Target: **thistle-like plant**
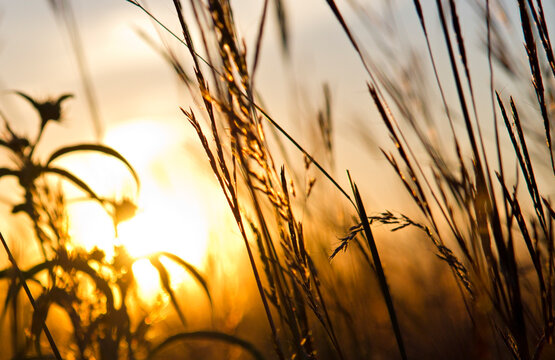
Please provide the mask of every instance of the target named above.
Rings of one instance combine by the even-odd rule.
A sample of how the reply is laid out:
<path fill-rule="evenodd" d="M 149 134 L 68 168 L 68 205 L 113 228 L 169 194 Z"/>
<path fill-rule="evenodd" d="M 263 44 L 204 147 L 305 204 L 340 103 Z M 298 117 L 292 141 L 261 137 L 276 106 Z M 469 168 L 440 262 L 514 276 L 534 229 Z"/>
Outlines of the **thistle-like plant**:
<path fill-rule="evenodd" d="M 84 151 L 93 152 L 116 158 L 127 167 L 139 190 L 139 178 L 131 164 L 117 151 L 104 145 L 84 143 L 62 147 L 53 152 L 43 163 L 34 153 L 49 122 L 58 122 L 63 120 L 62 102 L 72 96 L 66 94 L 57 99 L 40 102 L 20 92 L 15 92 L 31 103 L 40 115 L 38 136 L 32 141 L 15 133 L 5 118 L 5 134 L 0 140 L 0 145 L 9 152 L 12 166 L 0 168 L 0 178 L 16 177 L 24 194 L 22 202 L 13 206 L 12 213 L 25 213 L 30 220 L 43 257 L 42 261 L 24 270 L 20 269 L 2 237 L 2 241 L 13 265 L 0 271 L 0 278 L 9 282 L 0 319 L 5 319 L 10 308 L 12 316 L 12 351 L 15 358 L 24 358 L 31 354 L 33 341 L 36 355 L 42 359 L 41 333 L 43 329 L 49 341 L 55 358 L 61 359 L 60 352 L 79 359 L 113 359 L 124 358 L 131 359 L 148 357 L 177 341 L 200 338 L 217 340 L 240 346 L 257 358 L 261 358 L 259 353 L 249 344 L 232 336 L 213 331 L 185 332 L 175 334 L 153 348 L 146 336 L 152 324 L 151 314 L 132 310 L 137 299 L 134 289 L 136 282 L 131 268 L 138 259 L 130 257 L 125 248 L 117 245 L 114 249 L 114 257 L 109 258 L 98 248 L 88 251 L 79 247 L 73 240 L 67 230 L 66 198 L 61 185 L 54 186 L 45 175 L 54 175 L 71 183 L 84 192 L 88 200 L 98 202 L 112 218 L 116 231 L 118 224 L 134 216 L 137 207 L 132 199 L 126 198 L 119 201 L 101 197 L 84 181 L 68 170 L 56 166 L 56 161 L 61 157 Z M 184 268 L 200 285 L 211 301 L 206 280 L 195 267 L 171 253 L 160 252 L 145 256 L 159 273 L 161 288 L 169 297 L 184 327 L 186 326 L 185 315 L 178 304 L 177 297 L 170 284 L 170 275 L 161 259 L 165 258 Z M 72 345 L 58 349 L 46 325 L 46 319 L 54 304 L 67 315 L 72 332 Z M 18 322 L 19 303 L 18 298 L 21 289 L 25 289 L 33 308 L 31 324 L 26 328 L 27 337 L 24 345 L 19 337 L 20 329 Z M 29 290 L 30 285 L 40 290 L 35 299 Z"/>
<path fill-rule="evenodd" d="M 40 116 L 40 121 L 38 134 L 35 140 L 30 140 L 15 133 L 11 128 L 8 121 L 4 119 L 6 130 L 4 136 L 0 140 L 0 146 L 6 148 L 10 153 L 13 166 L 0 168 L 0 178 L 7 176 L 15 176 L 24 192 L 23 201 L 12 208 L 12 213 L 25 212 L 35 224 L 39 222 L 36 206 L 39 181 L 46 175 L 56 175 L 68 181 L 84 192 L 88 198 L 98 201 L 102 205 L 115 207 L 110 201 L 101 198 L 91 189 L 87 183 L 69 171 L 56 165 L 56 161 L 61 157 L 84 151 L 98 153 L 116 158 L 128 168 L 137 185 L 137 192 L 139 188 L 139 177 L 131 165 L 122 155 L 112 148 L 99 144 L 83 143 L 61 147 L 52 153 L 45 162 L 41 162 L 35 155 L 35 151 L 41 140 L 44 132 L 49 123 L 63 121 L 62 103 L 73 95 L 65 94 L 55 100 L 51 99 L 43 101 L 38 101 L 20 91 L 15 93 L 29 101 Z M 46 240 L 41 231 L 35 226 L 37 238 L 46 259 L 44 244 Z"/>

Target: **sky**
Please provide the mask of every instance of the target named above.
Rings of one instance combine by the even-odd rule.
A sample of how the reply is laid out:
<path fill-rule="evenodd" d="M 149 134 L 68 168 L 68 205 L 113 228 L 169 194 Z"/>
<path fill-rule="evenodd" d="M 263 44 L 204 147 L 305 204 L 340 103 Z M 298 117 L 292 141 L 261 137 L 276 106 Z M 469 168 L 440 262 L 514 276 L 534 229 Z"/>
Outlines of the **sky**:
<path fill-rule="evenodd" d="M 142 11 L 123 0 L 77 1 L 71 2 L 84 50 L 85 61 L 92 80 L 101 120 L 107 134 L 111 129 L 130 122 L 149 120 L 173 129 L 171 139 L 166 142 L 179 146 L 196 138 L 178 107 L 188 107 L 192 102 L 166 62 L 137 33 L 138 28 L 158 40 L 158 30 Z M 333 101 L 339 115 L 337 121 L 346 126 L 338 126 L 338 141 L 350 144 L 350 120 L 358 113 L 363 117 L 369 112 L 366 77 L 359 61 L 324 1 L 310 0 L 305 2 L 291 2 L 288 7 L 291 42 L 291 59 L 288 64 L 282 57 L 272 13 L 269 18 L 261 61 L 257 76 L 257 84 L 266 105 L 274 117 L 298 138 L 308 138 L 313 128 L 304 124 L 307 118 L 314 119 L 317 110 L 323 103 L 322 86 L 326 81 L 333 90 Z M 0 76 L 0 106 L 11 121 L 14 128 L 24 133 L 33 133 L 37 118 L 25 101 L 14 95 L 12 90 L 18 90 L 40 99 L 71 93 L 76 96 L 66 102 L 64 123 L 49 129 L 41 146 L 44 154 L 63 143 L 95 140 L 94 131 L 74 56 L 65 29 L 59 24 L 47 0 L 12 1 L 0 0 L 0 66 L 3 70 Z M 233 1 L 238 31 L 243 36 L 251 54 L 258 25 L 261 1 Z M 179 30 L 171 1 L 150 1 L 151 11 L 178 34 Z M 191 62 L 182 46 L 162 32 L 166 42 L 183 55 L 185 65 Z M 359 161 L 346 156 L 346 169 Z"/>
<path fill-rule="evenodd" d="M 163 59 L 137 34 L 137 28 L 158 40 L 159 30 L 140 9 L 123 0 L 72 0 L 71 4 L 83 45 L 86 65 L 90 73 L 105 135 L 103 140 L 139 165 L 141 172 L 162 174 L 152 182 L 176 189 L 196 189 L 177 196 L 193 199 L 195 193 L 221 200 L 209 176 L 192 129 L 178 107 L 190 107 L 191 99 Z M 391 177 L 382 175 L 385 168 L 393 176 L 377 146 L 390 146 L 387 133 L 376 114 L 367 91 L 368 76 L 347 38 L 324 0 L 287 1 L 291 39 L 290 60 L 283 60 L 274 19 L 271 12 L 256 82 L 265 104 L 274 118 L 311 151 L 320 151 L 310 140 L 314 137 L 314 122 L 317 111 L 323 105 L 322 84 L 329 83 L 332 92 L 337 148 L 337 179 L 347 188 L 345 169 L 351 170 L 355 179 L 372 180 L 372 188 L 383 188 L 390 185 Z M 47 0 L 0 1 L 0 108 L 17 131 L 32 135 L 37 123 L 36 115 L 22 99 L 12 93 L 18 90 L 40 99 L 71 93 L 76 96 L 65 104 L 65 122 L 50 128 L 40 149 L 45 154 L 62 144 L 96 140 L 74 56 L 65 30 L 57 21 Z M 400 49 L 393 48 L 400 57 L 390 58 L 377 50 L 375 41 L 361 22 L 362 12 L 353 11 L 346 1 L 336 1 L 352 29 L 374 61 L 383 66 L 412 61 Z M 423 39 L 411 0 L 395 1 L 397 15 L 396 34 L 401 38 L 400 47 L 411 46 L 425 55 Z M 262 2 L 255 0 L 233 0 L 232 4 L 239 33 L 245 40 L 248 54 L 252 55 Z M 473 73 L 480 84 L 487 80 L 484 64 L 485 58 L 476 41 L 480 31 L 470 7 L 461 4 L 460 14 L 468 41 Z M 179 35 L 179 29 L 171 1 L 148 1 L 152 13 Z M 447 74 L 449 70 L 443 51 L 433 8 L 426 7 L 433 47 L 438 51 L 440 72 Z M 406 199 L 393 192 L 379 193 L 366 190 L 366 197 L 380 209 L 401 207 Z M 485 86 L 477 86 L 480 111 L 487 114 L 490 107 Z M 190 64 L 186 50 L 161 30 L 162 38 Z M 365 123 L 375 144 L 364 143 L 358 133 L 360 121 Z M 382 12 L 387 10 L 384 1 L 369 1 L 365 6 Z M 82 167 L 68 159 L 66 164 L 84 175 L 91 171 Z M 377 38 L 388 42 L 392 34 L 384 33 Z M 511 88 L 504 85 L 500 87 L 503 94 L 510 94 Z M 448 95 L 454 95 L 454 89 L 446 87 Z M 208 211 L 199 204 L 195 211 Z M 122 187 L 128 189 L 130 185 L 123 180 Z M 302 158 L 297 152 L 296 159 L 302 163 Z M 442 111 L 438 101 L 436 110 Z"/>
<path fill-rule="evenodd" d="M 71 1 L 84 47 L 85 57 L 93 82 L 101 116 L 105 126 L 139 117 L 174 117 L 178 113 L 176 105 L 184 105 L 183 94 L 171 70 L 156 52 L 137 35 L 137 28 L 157 38 L 155 27 L 139 9 L 123 0 L 77 1 Z M 265 101 L 275 117 L 284 121 L 292 115 L 283 109 L 290 108 L 294 115 L 299 107 L 314 108 L 322 101 L 312 92 L 320 92 L 323 82 L 332 84 L 339 107 L 351 108 L 367 96 L 365 85 L 367 78 L 357 57 L 324 1 L 309 0 L 288 3 L 292 66 L 287 68 L 282 58 L 272 14 L 270 24 L 266 29 L 265 44 L 257 79 L 262 94 L 266 94 Z M 57 22 L 46 0 L 12 1 L 0 0 L 0 64 L 3 70 L 0 80 L 2 89 L 17 89 L 42 97 L 69 92 L 77 94 L 69 109 L 68 127 L 79 128 L 79 132 L 93 134 L 91 124 L 86 122 L 86 106 L 74 58 L 65 31 Z M 246 42 L 248 51 L 252 52 L 262 2 L 254 0 L 232 1 L 239 32 Z M 174 15 L 172 1 L 150 1 L 152 12 L 178 34 L 179 28 Z M 23 111 L 12 96 L 6 95 L 1 100 L 3 106 Z M 175 40 L 167 40 L 172 47 L 179 48 Z M 297 84 L 291 85 L 291 79 L 296 79 Z M 71 127 L 71 121 L 80 123 Z M 410 8 L 400 4 L 401 9 Z M 299 91 L 312 95 L 301 95 Z M 350 8 L 344 5 L 348 14 Z"/>

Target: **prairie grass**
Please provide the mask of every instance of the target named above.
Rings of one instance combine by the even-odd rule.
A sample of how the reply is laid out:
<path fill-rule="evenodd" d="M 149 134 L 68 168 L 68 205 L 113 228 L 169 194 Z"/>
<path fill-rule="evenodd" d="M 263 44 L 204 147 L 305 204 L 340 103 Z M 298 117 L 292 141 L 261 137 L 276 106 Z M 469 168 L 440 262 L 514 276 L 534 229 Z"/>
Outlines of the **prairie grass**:
<path fill-rule="evenodd" d="M 98 144 L 80 144 L 56 150 L 45 164 L 37 163 L 32 154 L 48 122 L 61 119 L 61 105 L 68 95 L 44 103 L 18 92 L 35 107 L 41 118 L 38 138 L 33 141 L 15 135 L 5 120 L 7 137 L 0 144 L 13 154 L 15 168 L 1 168 L 0 177 L 16 176 L 25 195 L 23 204 L 13 207 L 29 216 L 44 262 L 22 271 L 10 254 L 11 266 L 0 273 L 9 285 L 4 311 L 11 306 L 12 358 L 60 356 L 79 358 L 174 358 L 179 356 L 219 358 L 211 344 L 222 342 L 239 351 L 225 353 L 227 358 L 241 357 L 290 359 L 469 358 L 547 359 L 554 356 L 554 213 L 552 201 L 555 170 L 552 137 L 555 102 L 555 63 L 546 8 L 554 4 L 540 1 L 410 1 L 424 50 L 413 48 L 399 31 L 393 5 L 384 2 L 382 13 L 369 13 L 359 1 L 324 1 L 366 73 L 367 105 L 373 107 L 392 143 L 379 148 L 396 178 L 377 188 L 385 170 L 379 169 L 366 178 L 354 178 L 336 156 L 335 132 L 345 126 L 333 114 L 333 88 L 324 84 L 322 109 L 311 120 L 321 152 L 308 151 L 316 145 L 294 137 L 265 107 L 255 82 L 271 13 L 275 16 L 283 57 L 291 56 L 287 3 L 281 0 L 263 0 L 253 44 L 248 46 L 238 33 L 231 2 L 224 0 L 171 0 L 179 31 L 172 31 L 140 0 L 126 0 L 161 29 L 161 38 L 173 37 L 189 56 L 182 58 L 174 48 L 142 35 L 166 60 L 195 102 L 179 105 L 184 119 L 190 123 L 243 242 L 250 275 L 240 278 L 246 292 L 255 289 L 242 321 L 230 328 L 192 329 L 161 258 L 175 261 L 194 277 L 212 305 L 215 289 L 209 285 L 211 278 L 174 254 L 159 252 L 147 257 L 160 275 L 161 291 L 167 295 L 179 325 L 151 342 L 147 334 L 151 327 L 149 316 L 133 309 L 131 259 L 122 247 L 111 261 L 99 251 L 68 250 L 71 240 L 64 231 L 64 193 L 45 180 L 44 173 L 59 175 L 74 184 L 113 215 L 115 225 L 134 213 L 133 199 L 113 200 L 103 198 L 73 174 L 52 164 L 58 157 L 77 151 L 96 151 L 120 160 L 140 187 L 133 166 L 115 150 Z M 72 328 L 71 345 L 57 343 L 46 326 L 46 314 L 54 302 L 68 314 Z M 23 324 L 35 342 L 34 350 L 18 341 L 17 294 L 23 287 L 34 309 L 31 324 Z M 462 11 L 474 10 L 482 28 L 484 52 L 478 75 Z M 370 205 L 366 197 L 375 193 L 406 193 L 406 207 L 393 212 L 387 203 Z M 376 40 L 376 49 L 367 48 L 344 13 L 349 5 Z M 97 289 L 99 299 L 88 299 L 79 291 L 88 286 Z M 367 142 L 373 129 L 363 125 L 357 130 Z M 27 283 L 38 284 L 42 292 L 34 300 Z M 49 339 L 49 349 L 40 345 L 41 332 Z M 48 273 L 47 281 L 35 277 L 41 270 Z M 218 309 L 207 311 L 206 318 L 214 317 Z M 379 57 L 391 57 L 386 67 Z M 388 34 L 378 33 L 380 23 Z"/>

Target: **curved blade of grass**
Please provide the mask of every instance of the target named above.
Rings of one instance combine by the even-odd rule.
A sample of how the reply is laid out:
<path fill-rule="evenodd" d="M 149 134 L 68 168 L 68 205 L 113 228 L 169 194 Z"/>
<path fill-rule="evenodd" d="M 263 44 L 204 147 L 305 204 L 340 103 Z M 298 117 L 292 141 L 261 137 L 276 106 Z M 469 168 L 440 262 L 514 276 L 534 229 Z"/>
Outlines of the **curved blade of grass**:
<path fill-rule="evenodd" d="M 232 345 L 238 346 L 249 353 L 255 360 L 264 360 L 264 357 L 258 349 L 251 343 L 235 336 L 215 331 L 198 331 L 194 332 L 187 332 L 179 333 L 169 337 L 161 343 L 153 348 L 146 359 L 151 359 L 159 352 L 170 345 L 179 341 L 194 340 L 211 340 L 223 342 Z"/>
<path fill-rule="evenodd" d="M 22 97 L 32 104 L 32 105 L 35 109 L 40 110 L 40 106 L 33 98 L 26 94 L 22 92 L 18 91 L 14 91 L 14 93 Z"/>
<path fill-rule="evenodd" d="M 73 308 L 72 304 L 78 301 L 76 295 L 68 293 L 66 290 L 56 286 L 42 293 L 36 300 L 37 308 L 33 311 L 30 332 L 35 339 L 35 347 L 40 359 L 43 359 L 40 349 L 40 334 L 41 324 L 46 321 L 50 309 L 53 304 L 57 304 L 68 316 L 70 320 L 78 318 L 77 311 Z M 81 335 L 81 328 L 79 323 L 75 321 L 72 321 L 74 336 L 77 342 Z"/>
<path fill-rule="evenodd" d="M 103 202 L 90 187 L 83 181 L 71 173 L 66 170 L 58 168 L 46 167 L 41 170 L 45 173 L 51 173 L 59 175 L 68 180 L 88 194 L 94 199 L 100 202 Z"/>
<path fill-rule="evenodd" d="M 138 176 L 132 165 L 128 162 L 126 158 L 117 151 L 110 147 L 98 144 L 79 144 L 75 145 L 63 147 L 55 151 L 49 158 L 46 163 L 46 167 L 47 166 L 60 157 L 65 155 L 79 151 L 89 151 L 101 153 L 105 155 L 111 156 L 117 159 L 123 163 L 128 169 L 136 182 L 138 187 L 140 187 L 140 181 Z"/>
<path fill-rule="evenodd" d="M 167 252 L 158 252 L 157 255 L 166 257 L 176 263 L 182 267 L 200 284 L 203 289 L 209 300 L 212 306 L 212 299 L 208 287 L 207 282 L 197 268 L 184 260 L 180 257 L 174 254 Z"/>
<path fill-rule="evenodd" d="M 51 266 L 61 266 L 65 270 L 69 272 L 68 270 L 76 270 L 85 274 L 89 276 L 94 283 L 97 289 L 98 290 L 103 293 L 106 298 L 106 303 L 107 311 L 110 312 L 115 310 L 114 300 L 114 296 L 112 292 L 110 285 L 107 280 L 100 276 L 98 271 L 94 269 L 88 264 L 86 260 L 80 259 L 69 259 L 65 260 L 61 260 L 57 262 L 53 262 Z"/>
<path fill-rule="evenodd" d="M 167 293 L 173 306 L 178 314 L 179 318 L 185 328 L 186 322 L 185 317 L 177 301 L 177 299 L 171 287 L 170 276 L 167 270 L 164 265 L 160 262 L 159 258 L 160 254 L 156 254 L 148 257 L 151 264 L 155 267 L 159 274 L 160 282 L 164 291 Z"/>

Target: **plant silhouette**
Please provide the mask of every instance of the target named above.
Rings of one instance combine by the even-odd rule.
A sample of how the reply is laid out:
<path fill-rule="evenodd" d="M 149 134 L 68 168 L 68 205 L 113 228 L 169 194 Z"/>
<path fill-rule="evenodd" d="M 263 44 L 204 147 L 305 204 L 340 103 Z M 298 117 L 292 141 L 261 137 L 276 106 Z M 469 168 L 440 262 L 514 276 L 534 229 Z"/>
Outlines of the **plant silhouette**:
<path fill-rule="evenodd" d="M 34 352 L 39 358 L 49 358 L 41 345 L 41 334 L 50 310 L 55 304 L 66 314 L 72 329 L 72 345 L 63 347 L 62 352 L 79 359 L 132 359 L 149 357 L 152 345 L 146 336 L 152 325 L 152 319 L 149 313 L 140 314 L 136 309 L 137 292 L 133 291 L 137 281 L 134 277 L 132 267 L 138 259 L 132 258 L 123 246 L 114 246 L 114 257 L 108 258 L 104 252 L 96 247 L 90 251 L 80 248 L 71 237 L 67 230 L 66 198 L 60 182 L 57 186 L 47 179 L 47 175 L 53 175 L 74 185 L 83 192 L 88 200 L 97 202 L 112 218 L 116 230 L 119 223 L 134 217 L 137 207 L 132 199 L 126 198 L 118 201 L 100 196 L 84 181 L 68 170 L 57 166 L 56 162 L 59 158 L 81 152 L 94 152 L 117 159 L 126 167 L 136 183 L 138 192 L 140 187 L 139 178 L 131 164 L 117 151 L 104 145 L 83 143 L 61 147 L 50 154 L 45 162 L 38 161 L 35 151 L 49 123 L 63 121 L 63 102 L 73 96 L 67 93 L 54 100 L 38 101 L 20 91 L 15 93 L 26 99 L 37 111 L 40 117 L 38 136 L 34 141 L 15 133 L 4 118 L 6 131 L 0 143 L 11 155 L 12 166 L 0 168 L 0 179 L 15 177 L 24 194 L 22 202 L 13 206 L 12 213 L 24 213 L 31 221 L 35 236 L 42 253 L 42 261 L 25 270 L 20 270 L 13 259 L 13 266 L 0 271 L 0 277 L 9 283 L 7 294 L 3 305 L 2 318 L 12 309 L 12 346 L 15 358 L 25 358 Z M 174 254 L 161 252 L 145 256 L 159 273 L 161 288 L 169 297 L 184 327 L 186 327 L 185 313 L 180 309 L 176 296 L 170 284 L 170 274 L 160 259 L 163 257 L 179 265 L 195 279 L 211 301 L 208 285 L 201 272 L 192 265 Z M 34 299 L 28 294 L 34 309 L 26 340 L 22 343 L 20 339 L 20 327 L 17 321 L 19 309 L 18 294 L 23 287 L 27 289 L 28 285 L 38 289 L 40 294 Z M 213 331 L 205 331 L 198 333 L 181 332 L 171 335 L 177 339 L 190 337 L 219 340 L 242 347 L 256 357 L 261 358 L 252 345 L 233 336 Z M 152 350 L 157 352 L 176 340 L 167 338 Z M 54 353 L 58 357 L 56 346 L 51 343 Z"/>

